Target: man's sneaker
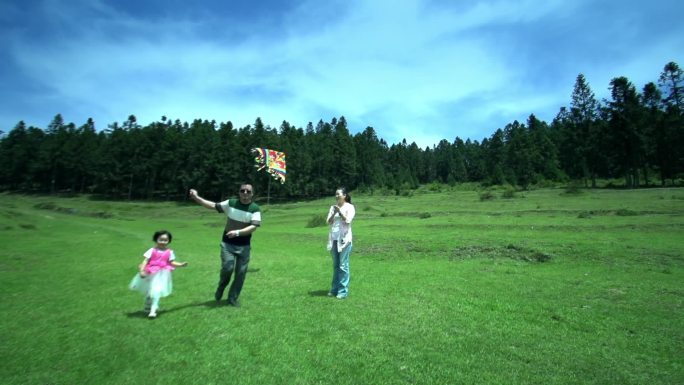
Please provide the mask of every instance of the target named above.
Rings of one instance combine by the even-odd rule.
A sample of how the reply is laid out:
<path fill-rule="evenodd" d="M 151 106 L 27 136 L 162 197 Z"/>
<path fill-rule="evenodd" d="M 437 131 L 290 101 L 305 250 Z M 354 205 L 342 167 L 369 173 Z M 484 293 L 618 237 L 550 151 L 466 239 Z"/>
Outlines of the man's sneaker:
<path fill-rule="evenodd" d="M 238 300 L 236 299 L 228 299 L 228 304 L 234 307 L 240 307 L 240 304 Z"/>

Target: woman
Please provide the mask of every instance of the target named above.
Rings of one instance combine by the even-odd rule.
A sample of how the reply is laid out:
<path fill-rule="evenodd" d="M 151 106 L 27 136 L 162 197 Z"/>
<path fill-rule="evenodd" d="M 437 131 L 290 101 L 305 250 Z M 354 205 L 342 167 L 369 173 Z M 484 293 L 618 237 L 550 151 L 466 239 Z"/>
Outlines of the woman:
<path fill-rule="evenodd" d="M 351 224 L 355 214 L 355 209 L 351 202 L 351 197 L 348 193 L 345 188 L 338 188 L 335 194 L 336 204 L 331 206 L 327 218 L 327 222 L 330 226 L 327 249 L 331 251 L 333 263 L 333 273 L 331 289 L 327 296 L 334 296 L 339 299 L 345 299 L 348 295 L 348 287 L 350 278 L 349 257 L 352 250 L 352 231 Z"/>

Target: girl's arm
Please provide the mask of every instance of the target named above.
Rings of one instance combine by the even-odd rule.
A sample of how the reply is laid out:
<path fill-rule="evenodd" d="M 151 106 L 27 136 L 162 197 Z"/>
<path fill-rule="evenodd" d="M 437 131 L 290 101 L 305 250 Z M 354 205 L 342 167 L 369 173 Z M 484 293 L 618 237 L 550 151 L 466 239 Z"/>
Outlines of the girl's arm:
<path fill-rule="evenodd" d="M 150 259 L 144 258 L 138 268 L 139 268 L 139 273 L 142 278 L 145 278 L 146 276 L 145 271 L 145 267 L 146 267 L 149 260 Z"/>

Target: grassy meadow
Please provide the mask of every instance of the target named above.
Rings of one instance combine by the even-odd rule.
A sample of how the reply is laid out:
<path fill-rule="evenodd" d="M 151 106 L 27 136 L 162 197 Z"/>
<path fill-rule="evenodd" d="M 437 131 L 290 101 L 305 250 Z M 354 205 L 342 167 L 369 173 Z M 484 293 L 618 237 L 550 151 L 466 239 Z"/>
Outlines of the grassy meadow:
<path fill-rule="evenodd" d="M 195 204 L 102 201 L 77 198 L 0 194 L 0 383 L 5 384 L 629 384 L 683 384 L 684 377 L 684 189 L 586 190 L 573 195 L 560 188 L 519 192 L 505 199 L 502 190 L 494 190 L 491 199 L 481 200 L 482 192 L 456 190 L 418 191 L 408 196 L 353 195 L 356 210 L 349 299 L 327 298 L 332 269 L 326 246 L 327 226 L 308 226 L 325 214 L 334 197 L 308 202 L 262 205 L 263 225 L 253 236 L 252 259 L 238 309 L 212 300 L 219 269 L 219 241 L 225 217 Z M 173 232 L 172 249 L 190 266 L 174 271 L 174 294 L 162 300 L 158 319 L 147 319 L 141 296 L 127 288 L 155 230 L 164 228 Z"/>

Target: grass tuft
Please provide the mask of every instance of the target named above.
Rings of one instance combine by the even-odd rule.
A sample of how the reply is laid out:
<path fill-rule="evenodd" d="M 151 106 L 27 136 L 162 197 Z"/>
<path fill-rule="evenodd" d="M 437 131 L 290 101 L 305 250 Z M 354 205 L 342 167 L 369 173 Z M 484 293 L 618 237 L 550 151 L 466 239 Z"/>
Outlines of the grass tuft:
<path fill-rule="evenodd" d="M 489 259 L 508 259 L 529 262 L 547 262 L 552 259 L 552 255 L 535 250 L 511 244 L 504 246 L 480 246 L 476 245 L 459 247 L 453 250 L 451 260 L 458 260 L 484 258 Z"/>
<path fill-rule="evenodd" d="M 502 198 L 507 199 L 511 199 L 516 197 L 516 190 L 513 188 L 509 187 L 505 189 L 502 194 Z"/>
<path fill-rule="evenodd" d="M 639 215 L 639 213 L 635 211 L 627 209 L 619 209 L 615 211 L 615 215 L 620 216 L 635 216 Z"/>
<path fill-rule="evenodd" d="M 487 190 L 488 191 L 481 192 L 479 195 L 479 200 L 482 201 L 486 201 L 493 200 L 496 198 L 494 194 L 491 191 Z"/>
<path fill-rule="evenodd" d="M 311 217 L 307 223 L 306 227 L 309 228 L 323 227 L 327 225 L 325 215 L 319 214 L 318 214 L 311 216 Z"/>
<path fill-rule="evenodd" d="M 103 211 L 96 211 L 92 212 L 84 211 L 74 208 L 61 207 L 56 204 L 52 202 L 42 202 L 34 205 L 35 208 L 43 210 L 49 210 L 54 211 L 60 213 L 72 215 L 79 215 L 100 218 L 105 219 L 112 218 L 113 214 L 109 212 Z"/>
<path fill-rule="evenodd" d="M 573 183 L 568 184 L 565 189 L 565 194 L 570 195 L 578 195 L 583 194 L 582 186 L 580 182 L 571 182 Z"/>

